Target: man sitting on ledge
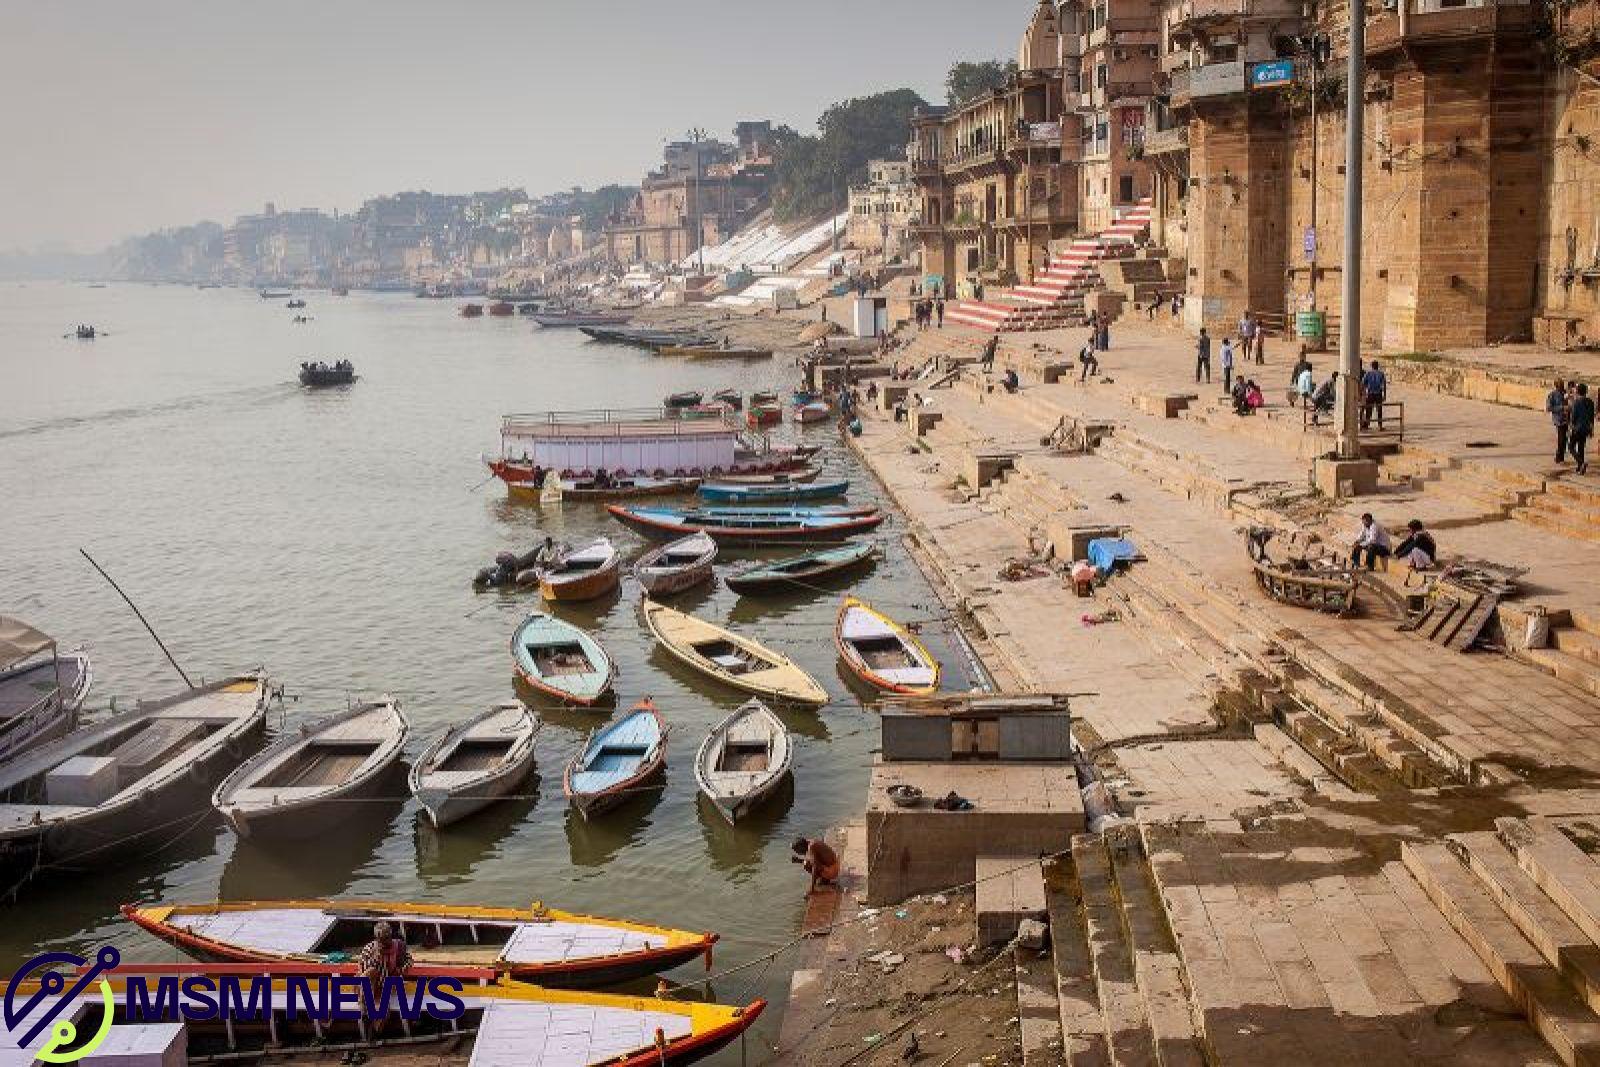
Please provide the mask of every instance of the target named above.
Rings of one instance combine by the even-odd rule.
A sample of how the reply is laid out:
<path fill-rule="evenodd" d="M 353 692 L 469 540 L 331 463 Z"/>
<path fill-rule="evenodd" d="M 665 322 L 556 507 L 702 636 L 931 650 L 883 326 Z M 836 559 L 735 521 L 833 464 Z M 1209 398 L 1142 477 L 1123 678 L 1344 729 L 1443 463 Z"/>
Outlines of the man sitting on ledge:
<path fill-rule="evenodd" d="M 1395 558 L 1408 561 L 1412 571 L 1428 570 L 1433 567 L 1437 559 L 1437 547 L 1433 535 L 1424 529 L 1424 525 L 1419 519 L 1412 519 L 1407 523 L 1408 535 L 1394 551 Z"/>
<path fill-rule="evenodd" d="M 1015 393 L 1020 386 L 1020 380 L 1015 369 L 1007 369 L 1002 379 L 1002 384 L 1007 393 Z"/>
<path fill-rule="evenodd" d="M 1351 553 L 1351 565 L 1360 567 L 1364 555 L 1366 570 L 1374 570 L 1377 558 L 1389 558 L 1392 553 L 1392 541 L 1389 533 L 1381 524 L 1377 523 L 1372 513 L 1364 513 L 1361 517 L 1362 528 Z"/>

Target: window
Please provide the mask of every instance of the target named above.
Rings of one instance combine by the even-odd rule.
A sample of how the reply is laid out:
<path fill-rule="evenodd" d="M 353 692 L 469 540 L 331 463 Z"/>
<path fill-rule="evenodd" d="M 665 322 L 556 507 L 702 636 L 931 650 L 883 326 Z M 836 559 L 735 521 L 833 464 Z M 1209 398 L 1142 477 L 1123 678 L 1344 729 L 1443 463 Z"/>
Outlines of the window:
<path fill-rule="evenodd" d="M 974 271 L 978 270 L 980 263 L 980 257 L 979 248 L 972 247 L 967 250 L 967 267 L 968 271 Z"/>
<path fill-rule="evenodd" d="M 1107 84 L 1108 78 L 1108 67 L 1104 64 L 1099 64 L 1096 68 L 1096 87 L 1104 88 Z"/>
<path fill-rule="evenodd" d="M 1131 202 L 1134 198 L 1134 179 L 1132 174 L 1126 174 L 1119 177 L 1119 188 L 1118 203 L 1125 203 Z"/>

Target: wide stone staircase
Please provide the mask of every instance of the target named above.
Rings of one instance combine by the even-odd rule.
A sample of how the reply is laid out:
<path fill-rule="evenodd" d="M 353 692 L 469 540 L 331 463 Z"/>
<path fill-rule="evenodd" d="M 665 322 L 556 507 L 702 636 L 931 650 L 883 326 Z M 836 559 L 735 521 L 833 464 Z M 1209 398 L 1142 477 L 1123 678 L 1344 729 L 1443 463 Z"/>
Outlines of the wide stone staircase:
<path fill-rule="evenodd" d="M 1525 505 L 1514 510 L 1512 514 L 1519 520 L 1565 536 L 1587 541 L 1600 541 L 1600 487 L 1556 480 L 1544 482 L 1544 492 L 1527 499 Z"/>
<path fill-rule="evenodd" d="M 964 301 L 948 309 L 947 316 L 951 320 L 993 332 L 1012 332 L 1055 329 L 1083 322 L 1086 293 L 1103 285 L 1100 268 L 1103 260 L 1132 256 L 1136 235 L 1148 232 L 1152 205 L 1148 197 L 1126 211 L 1107 231 L 1073 241 L 1064 255 L 1052 260 L 1050 267 L 1030 282 L 999 293 L 990 300 Z"/>
<path fill-rule="evenodd" d="M 1443 842 L 1407 843 L 1402 850 L 1404 863 L 1452 925 L 1467 942 L 1563 1063 L 1570 1065 L 1600 1063 L 1600 873 L 1594 854 L 1600 847 L 1600 828 L 1587 818 L 1508 817 L 1495 820 L 1495 830 L 1447 835 Z"/>

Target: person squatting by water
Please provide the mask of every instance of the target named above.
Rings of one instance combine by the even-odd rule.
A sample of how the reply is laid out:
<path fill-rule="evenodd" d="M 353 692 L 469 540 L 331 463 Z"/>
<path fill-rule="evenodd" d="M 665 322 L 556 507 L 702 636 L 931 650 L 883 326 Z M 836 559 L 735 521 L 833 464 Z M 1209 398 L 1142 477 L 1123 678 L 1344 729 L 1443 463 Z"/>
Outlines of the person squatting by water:
<path fill-rule="evenodd" d="M 802 836 L 793 841 L 791 862 L 800 863 L 810 876 L 807 896 L 815 893 L 820 886 L 833 886 L 837 884 L 841 869 L 838 854 L 821 839 L 808 839 Z"/>

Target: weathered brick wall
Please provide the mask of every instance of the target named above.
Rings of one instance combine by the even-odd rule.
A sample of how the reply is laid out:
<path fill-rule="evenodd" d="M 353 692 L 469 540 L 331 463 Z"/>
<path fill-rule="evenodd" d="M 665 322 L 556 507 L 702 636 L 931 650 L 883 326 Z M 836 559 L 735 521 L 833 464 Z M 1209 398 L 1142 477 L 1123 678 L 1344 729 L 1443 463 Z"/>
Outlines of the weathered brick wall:
<path fill-rule="evenodd" d="M 1548 196 L 1538 238 L 1538 284 L 1539 316 L 1534 324 L 1540 340 L 1559 346 L 1600 343 L 1600 53 L 1600 3 L 1588 0 L 1567 10 L 1558 27 L 1560 34 L 1544 115 L 1544 133 L 1548 154 L 1546 176 Z"/>

